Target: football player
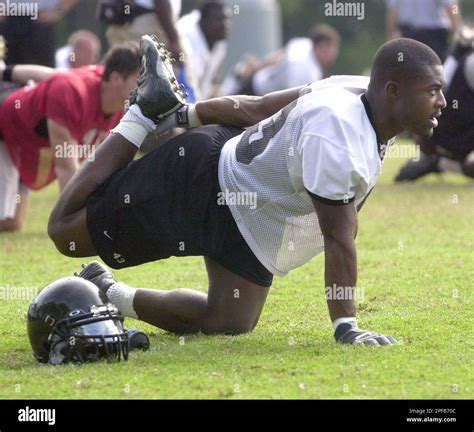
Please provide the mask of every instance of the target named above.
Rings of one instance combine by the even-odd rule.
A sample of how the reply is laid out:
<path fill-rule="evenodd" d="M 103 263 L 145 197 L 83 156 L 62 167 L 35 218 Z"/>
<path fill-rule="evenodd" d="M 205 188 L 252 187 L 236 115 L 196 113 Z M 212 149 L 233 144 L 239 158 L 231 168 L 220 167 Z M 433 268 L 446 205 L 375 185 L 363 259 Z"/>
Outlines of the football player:
<path fill-rule="evenodd" d="M 91 156 L 93 149 L 118 122 L 123 114 L 124 102 L 136 84 L 140 63 L 140 52 L 137 44 L 127 44 L 113 47 L 106 56 L 104 65 L 90 66 L 53 74 L 51 69 L 38 66 L 8 66 L 2 70 L 2 81 L 24 81 L 34 79 L 42 82 L 33 87 L 24 87 L 8 95 L 0 104 L 0 231 L 19 231 L 26 219 L 30 191 L 42 189 L 57 178 L 62 190 L 78 168 L 80 160 Z"/>
<path fill-rule="evenodd" d="M 115 281 L 111 271 L 94 261 L 78 275 L 92 281 L 125 316 L 140 319 L 166 330 L 178 333 L 235 334 L 249 332 L 256 326 L 274 276 L 283 276 L 325 250 L 325 287 L 350 287 L 346 296 L 326 296 L 336 341 L 345 344 L 391 345 L 396 343 L 393 337 L 357 327 L 354 292 L 357 282 L 357 259 L 356 255 L 357 215 L 380 174 L 385 151 L 395 136 L 405 130 L 424 136 L 431 135 L 446 102 L 443 94 L 444 76 L 440 58 L 427 45 L 408 39 L 397 39 L 384 44 L 375 55 L 371 79 L 354 76 L 337 76 L 306 86 L 257 97 L 239 96 L 219 98 L 184 106 L 170 84 L 171 68 L 162 49 L 147 35 L 141 41 L 144 57 L 138 89 L 132 93 L 130 109 L 113 132 L 97 150 L 94 161 L 87 161 L 63 191 L 50 217 L 48 232 L 61 254 L 73 257 L 99 256 L 111 267 L 119 269 L 173 256 L 204 255 L 209 279 L 209 294 L 186 289 L 168 291 L 134 288 Z M 159 131 L 176 125 L 195 128 L 171 140 L 137 161 L 132 161 L 145 136 L 157 127 Z"/>

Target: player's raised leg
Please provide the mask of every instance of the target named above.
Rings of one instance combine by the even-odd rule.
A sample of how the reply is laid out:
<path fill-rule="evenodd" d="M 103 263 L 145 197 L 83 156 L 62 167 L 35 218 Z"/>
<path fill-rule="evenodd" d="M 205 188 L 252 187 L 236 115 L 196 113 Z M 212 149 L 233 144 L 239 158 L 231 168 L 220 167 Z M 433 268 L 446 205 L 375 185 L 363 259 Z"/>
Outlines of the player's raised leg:
<path fill-rule="evenodd" d="M 150 119 L 142 116 L 140 109 L 157 121 L 164 115 L 174 112 L 182 106 L 184 99 L 173 73 L 169 53 L 150 36 L 144 36 L 141 41 L 141 47 L 143 54 L 141 71 L 137 89 L 132 93 L 130 100 L 132 106 L 113 133 L 103 142 L 94 154 L 94 159 L 86 161 L 69 182 L 56 204 L 50 216 L 48 227 L 48 234 L 63 255 L 79 257 L 97 255 L 89 235 L 86 222 L 86 200 L 99 185 L 113 173 L 133 160 L 139 147 L 148 133 L 154 129 L 155 123 Z"/>

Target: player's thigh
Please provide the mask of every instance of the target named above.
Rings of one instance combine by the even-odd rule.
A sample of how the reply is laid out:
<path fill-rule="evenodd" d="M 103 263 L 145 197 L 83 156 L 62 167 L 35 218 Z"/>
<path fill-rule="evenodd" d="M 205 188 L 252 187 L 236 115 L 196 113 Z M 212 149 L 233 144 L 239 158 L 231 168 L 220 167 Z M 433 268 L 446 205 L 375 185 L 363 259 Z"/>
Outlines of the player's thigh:
<path fill-rule="evenodd" d="M 208 257 L 205 257 L 205 261 L 209 279 L 208 303 L 210 316 L 215 317 L 217 324 L 227 326 L 230 332 L 238 332 L 251 331 L 257 323 L 264 305 L 270 288 L 251 282 L 246 279 L 231 272 L 215 261 Z"/>

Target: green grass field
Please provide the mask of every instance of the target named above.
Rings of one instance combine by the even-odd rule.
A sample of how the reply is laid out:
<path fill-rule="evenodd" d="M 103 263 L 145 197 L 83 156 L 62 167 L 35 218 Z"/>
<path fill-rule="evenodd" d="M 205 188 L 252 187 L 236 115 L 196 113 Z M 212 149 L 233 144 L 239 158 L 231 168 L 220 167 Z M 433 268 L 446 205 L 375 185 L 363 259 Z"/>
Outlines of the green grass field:
<path fill-rule="evenodd" d="M 316 398 L 465 399 L 474 397 L 473 350 L 474 315 L 472 303 L 474 279 L 474 182 L 457 175 L 430 176 L 416 184 L 394 185 L 392 179 L 403 159 L 390 158 L 386 162 L 382 178 L 360 215 L 358 243 L 359 287 L 364 290 L 364 302 L 359 305 L 359 323 L 361 327 L 386 332 L 403 342 L 395 347 L 350 347 L 335 345 L 325 303 L 323 275 L 324 257 L 320 256 L 283 279 L 276 278 L 258 326 L 251 334 L 233 337 L 200 335 L 181 337 L 167 333 L 140 322 L 128 320 L 126 325 L 143 329 L 151 335 L 152 347 L 147 353 L 132 353 L 129 361 L 116 364 L 101 363 L 55 367 L 37 364 L 32 355 L 26 333 L 26 312 L 29 302 L 14 297 L 15 293 L 39 288 L 51 281 L 77 271 L 85 260 L 67 258 L 60 255 L 46 236 L 46 222 L 57 193 L 57 184 L 33 196 L 27 227 L 21 234 L 0 235 L 0 296 L 0 398 L 75 398 L 172 398 Z M 166 289 L 185 287 L 206 291 L 206 274 L 201 258 L 167 260 L 114 272 L 117 278 L 133 286 Z"/>

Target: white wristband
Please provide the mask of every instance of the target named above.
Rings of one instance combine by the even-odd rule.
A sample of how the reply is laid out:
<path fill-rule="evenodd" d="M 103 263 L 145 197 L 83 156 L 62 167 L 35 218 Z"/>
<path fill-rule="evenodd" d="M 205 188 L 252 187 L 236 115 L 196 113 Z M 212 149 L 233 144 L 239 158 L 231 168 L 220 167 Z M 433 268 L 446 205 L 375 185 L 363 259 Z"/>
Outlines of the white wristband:
<path fill-rule="evenodd" d="M 339 325 L 343 323 L 349 323 L 353 325 L 355 327 L 357 327 L 357 322 L 356 317 L 343 317 L 336 319 L 333 323 L 333 327 L 335 331 Z"/>
<path fill-rule="evenodd" d="M 188 107 L 188 114 L 189 128 L 194 128 L 198 127 L 203 126 L 196 109 L 196 105 L 191 103 Z"/>

